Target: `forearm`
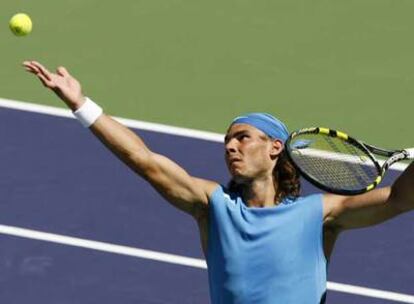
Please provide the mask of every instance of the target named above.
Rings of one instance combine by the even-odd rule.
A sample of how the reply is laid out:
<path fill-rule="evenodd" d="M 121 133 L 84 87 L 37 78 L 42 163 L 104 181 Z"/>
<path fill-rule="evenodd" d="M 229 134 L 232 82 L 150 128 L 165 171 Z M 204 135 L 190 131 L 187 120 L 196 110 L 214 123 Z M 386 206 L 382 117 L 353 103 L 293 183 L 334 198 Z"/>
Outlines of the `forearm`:
<path fill-rule="evenodd" d="M 344 230 L 371 226 L 385 221 L 399 214 L 398 209 L 391 205 L 389 200 L 391 189 L 390 187 L 382 187 L 366 193 L 354 196 L 325 195 L 326 207 L 329 211 L 325 220 L 325 222 L 338 227 Z"/>
<path fill-rule="evenodd" d="M 139 136 L 132 131 L 115 120 L 108 115 L 102 114 L 90 128 L 94 135 L 109 149 L 119 158 L 138 173 L 142 174 L 148 163 L 151 152 Z"/>
<path fill-rule="evenodd" d="M 89 128 L 101 142 L 132 169 L 148 181 L 162 195 L 175 206 L 193 215 L 194 206 L 198 206 L 200 202 L 205 206 L 208 202 L 208 196 L 217 187 L 216 183 L 198 179 L 192 177 L 180 166 L 164 156 L 151 152 L 141 139 L 133 132 L 110 117 L 102 113 L 102 109 L 82 94 L 81 84 L 63 67 L 59 67 L 54 74 L 36 61 L 25 61 L 23 65 L 27 71 L 36 75 L 43 85 L 56 93 L 74 113 L 76 117 L 82 125 Z"/>
<path fill-rule="evenodd" d="M 397 179 L 392 186 L 391 191 L 390 203 L 394 204 L 399 210 L 404 211 L 409 211 L 414 209 L 414 162 L 408 166 L 405 170 Z"/>
<path fill-rule="evenodd" d="M 192 177 L 181 167 L 166 157 L 151 151 L 149 149 L 138 135 L 115 120 L 107 115 L 103 114 L 89 127 L 95 136 L 119 158 L 133 170 L 150 183 L 166 200 L 179 209 L 196 217 L 199 212 L 199 206 L 206 206 L 208 202 L 208 197 L 217 186 L 216 183 L 203 180 Z"/>

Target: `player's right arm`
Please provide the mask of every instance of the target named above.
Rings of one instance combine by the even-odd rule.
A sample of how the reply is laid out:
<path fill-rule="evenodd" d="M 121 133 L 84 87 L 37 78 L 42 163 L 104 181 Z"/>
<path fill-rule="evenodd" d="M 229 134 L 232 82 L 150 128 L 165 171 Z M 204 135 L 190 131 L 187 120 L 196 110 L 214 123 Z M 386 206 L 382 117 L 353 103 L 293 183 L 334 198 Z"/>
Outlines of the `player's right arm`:
<path fill-rule="evenodd" d="M 176 207 L 196 217 L 198 216 L 200 209 L 207 205 L 209 196 L 217 185 L 216 183 L 190 176 L 183 168 L 165 156 L 152 152 L 145 144 L 140 137 L 130 130 L 107 115 L 103 114 L 97 120 L 90 128 L 93 133 L 119 158 L 133 170 L 146 180 L 165 198 Z"/>
<path fill-rule="evenodd" d="M 133 170 L 145 179 L 164 197 L 171 203 L 178 208 L 192 215 L 197 218 L 204 213 L 203 209 L 207 206 L 209 197 L 217 185 L 215 182 L 197 178 L 191 176 L 182 168 L 171 160 L 163 156 L 153 152 L 147 147 L 140 137 L 130 130 L 107 115 L 102 114 L 90 128 L 97 138 L 119 158 Z M 70 75 L 66 69 L 61 67 L 57 69 L 57 73 L 51 73 L 39 63 L 34 61 L 26 61 L 24 65 L 28 71 L 36 75 L 46 87 L 54 91 L 66 104 L 73 112 L 78 109 L 85 103 L 85 98 L 82 93 L 80 84 L 75 78 Z"/>

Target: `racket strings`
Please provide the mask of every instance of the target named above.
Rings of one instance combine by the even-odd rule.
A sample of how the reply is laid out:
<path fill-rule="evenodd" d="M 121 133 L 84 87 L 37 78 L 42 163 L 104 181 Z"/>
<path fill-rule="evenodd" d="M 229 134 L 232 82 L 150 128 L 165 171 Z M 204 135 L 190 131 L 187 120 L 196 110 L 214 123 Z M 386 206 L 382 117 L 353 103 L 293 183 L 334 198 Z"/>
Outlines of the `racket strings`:
<path fill-rule="evenodd" d="M 345 149 L 344 153 L 343 153 L 345 157 L 344 162 L 341 163 L 341 166 L 344 166 L 346 170 L 340 171 L 346 173 L 346 177 L 349 171 L 355 179 L 354 182 L 355 186 L 359 185 L 363 185 L 368 183 L 372 180 L 368 170 L 364 170 L 362 175 L 359 169 L 364 169 L 366 166 L 357 166 L 351 165 L 356 162 L 353 159 L 357 156 L 361 162 L 366 155 L 364 152 L 361 159 L 360 150 L 353 145 L 348 144 L 347 142 L 342 140 L 338 141 L 337 138 L 334 138 L 326 136 L 324 138 L 328 143 L 330 147 L 334 152 L 342 153 L 341 148 L 344 147 Z M 348 161 L 346 161 L 349 156 L 351 156 Z"/>
<path fill-rule="evenodd" d="M 379 173 L 377 168 L 374 162 L 363 149 L 340 138 L 319 134 L 302 134 L 292 139 L 290 143 L 291 157 L 301 170 L 305 174 L 317 182 L 333 189 L 343 189 L 353 191 L 365 188 L 373 182 Z"/>

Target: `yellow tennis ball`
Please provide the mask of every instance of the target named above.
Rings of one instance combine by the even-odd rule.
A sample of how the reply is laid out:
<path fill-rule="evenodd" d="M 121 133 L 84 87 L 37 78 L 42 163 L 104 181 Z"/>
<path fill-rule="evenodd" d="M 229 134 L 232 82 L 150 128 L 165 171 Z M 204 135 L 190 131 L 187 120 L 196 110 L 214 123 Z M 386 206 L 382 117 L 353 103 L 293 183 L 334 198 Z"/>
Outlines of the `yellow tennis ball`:
<path fill-rule="evenodd" d="M 12 32 L 17 36 L 25 36 L 29 34 L 32 30 L 32 22 L 30 17 L 26 14 L 22 13 L 17 13 L 19 14 L 16 14 L 10 19 L 9 26 Z"/>

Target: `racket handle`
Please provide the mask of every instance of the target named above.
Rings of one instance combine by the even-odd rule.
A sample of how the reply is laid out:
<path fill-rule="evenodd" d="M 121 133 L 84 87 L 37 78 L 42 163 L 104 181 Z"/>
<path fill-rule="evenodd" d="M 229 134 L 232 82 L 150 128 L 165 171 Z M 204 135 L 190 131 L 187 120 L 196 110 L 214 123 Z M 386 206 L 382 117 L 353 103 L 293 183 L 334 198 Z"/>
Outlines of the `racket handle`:
<path fill-rule="evenodd" d="M 408 151 L 408 155 L 407 159 L 414 159 L 414 148 L 410 148 L 406 149 L 404 149 L 407 153 Z"/>

